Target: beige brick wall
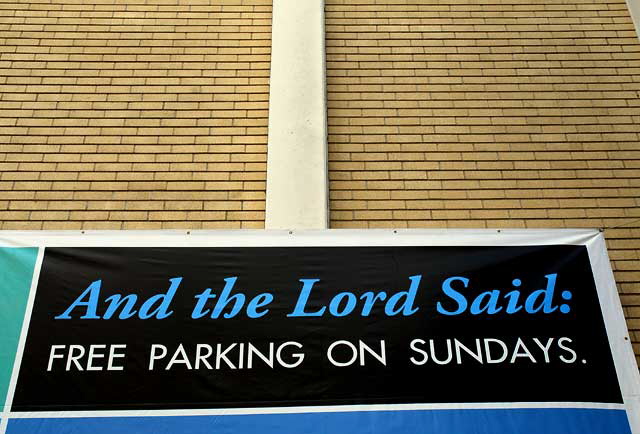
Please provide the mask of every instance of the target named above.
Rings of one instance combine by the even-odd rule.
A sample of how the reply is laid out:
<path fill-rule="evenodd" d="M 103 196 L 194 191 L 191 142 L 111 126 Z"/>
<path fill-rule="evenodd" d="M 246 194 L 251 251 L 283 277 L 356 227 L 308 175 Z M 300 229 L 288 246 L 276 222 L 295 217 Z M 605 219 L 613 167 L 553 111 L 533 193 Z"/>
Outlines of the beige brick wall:
<path fill-rule="evenodd" d="M 221 228 L 264 227 L 268 79 L 270 62 L 271 0 L 0 0 L 0 229 L 48 229 Z"/>
<path fill-rule="evenodd" d="M 640 222 L 631 222 L 640 216 L 640 48 L 624 0 L 495 0 L 486 3 L 463 0 L 326 0 L 332 227 L 597 227 L 626 226 L 605 231 L 636 351 L 640 354 Z M 271 0 L 0 0 L 0 229 L 240 228 L 264 226 L 265 175 Z"/>
<path fill-rule="evenodd" d="M 640 217 L 640 46 L 624 0 L 494 0 L 487 2 L 460 0 L 326 0 L 326 10 L 331 198 L 331 227 L 546 228 L 626 226 L 605 231 L 632 338 L 640 361 L 640 222 L 629 223 Z"/>

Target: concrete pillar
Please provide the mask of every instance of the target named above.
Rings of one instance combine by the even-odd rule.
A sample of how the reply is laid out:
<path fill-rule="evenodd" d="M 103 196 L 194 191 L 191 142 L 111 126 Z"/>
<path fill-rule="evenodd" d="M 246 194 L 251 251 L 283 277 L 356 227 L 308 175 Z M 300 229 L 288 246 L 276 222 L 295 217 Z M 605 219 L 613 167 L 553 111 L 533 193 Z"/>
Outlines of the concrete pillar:
<path fill-rule="evenodd" d="M 640 0 L 627 0 L 627 4 L 629 9 L 632 20 L 633 20 L 637 35 L 640 39 Z"/>
<path fill-rule="evenodd" d="M 324 0 L 273 0 L 271 73 L 270 84 L 266 203 L 266 215 L 265 228 L 270 229 L 323 229 L 328 227 L 328 184 L 327 151 L 326 88 L 324 26 Z"/>

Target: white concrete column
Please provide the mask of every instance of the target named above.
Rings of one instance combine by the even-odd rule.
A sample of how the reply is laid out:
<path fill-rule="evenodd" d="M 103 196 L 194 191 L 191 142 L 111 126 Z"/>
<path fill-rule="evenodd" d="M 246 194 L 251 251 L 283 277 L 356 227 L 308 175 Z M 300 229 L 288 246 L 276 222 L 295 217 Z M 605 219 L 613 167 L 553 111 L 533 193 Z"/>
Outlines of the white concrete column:
<path fill-rule="evenodd" d="M 328 227 L 328 187 L 325 54 L 324 13 L 324 0 L 273 0 L 271 72 L 270 81 L 269 116 L 265 228 L 270 229 L 322 229 Z"/>
<path fill-rule="evenodd" d="M 635 27 L 637 36 L 640 38 L 640 0 L 627 0 L 627 4 L 630 12 L 631 17 Z"/>

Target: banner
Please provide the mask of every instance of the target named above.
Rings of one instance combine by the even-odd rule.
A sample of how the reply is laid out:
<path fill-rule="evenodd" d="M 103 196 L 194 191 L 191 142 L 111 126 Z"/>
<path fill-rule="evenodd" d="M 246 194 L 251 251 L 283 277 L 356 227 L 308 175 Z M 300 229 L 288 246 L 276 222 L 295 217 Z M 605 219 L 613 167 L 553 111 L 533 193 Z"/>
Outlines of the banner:
<path fill-rule="evenodd" d="M 190 232 L 0 233 L 0 316 L 5 334 L 0 362 L 0 394 L 5 398 L 0 433 L 222 432 L 232 434 L 260 431 L 268 433 L 488 433 L 639 433 L 640 381 L 602 236 L 592 231 L 407 231 L 229 232 Z"/>

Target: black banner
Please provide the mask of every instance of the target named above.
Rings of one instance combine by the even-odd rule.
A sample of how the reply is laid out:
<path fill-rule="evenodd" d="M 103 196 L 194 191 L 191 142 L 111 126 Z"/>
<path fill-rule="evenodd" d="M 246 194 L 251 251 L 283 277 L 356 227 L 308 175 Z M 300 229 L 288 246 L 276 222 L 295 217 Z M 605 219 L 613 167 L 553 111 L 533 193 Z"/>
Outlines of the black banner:
<path fill-rule="evenodd" d="M 586 248 L 582 246 L 470 247 L 62 248 L 46 248 L 12 410 L 27 411 L 243 407 L 396 403 L 517 402 L 622 402 Z"/>

